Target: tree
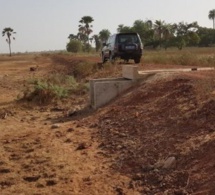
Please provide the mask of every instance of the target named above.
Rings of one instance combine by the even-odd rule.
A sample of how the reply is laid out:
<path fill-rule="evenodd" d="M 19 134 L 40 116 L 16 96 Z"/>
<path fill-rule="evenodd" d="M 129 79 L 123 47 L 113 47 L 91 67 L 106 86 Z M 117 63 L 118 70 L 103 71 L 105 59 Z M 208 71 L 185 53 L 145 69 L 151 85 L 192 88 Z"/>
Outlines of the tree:
<path fill-rule="evenodd" d="M 145 44 L 149 44 L 147 43 L 152 42 L 153 38 L 152 22 L 151 20 L 144 21 L 140 20 L 136 20 L 134 23 L 132 28 L 134 32 L 136 32 L 140 35 L 141 41 Z"/>
<path fill-rule="evenodd" d="M 165 29 L 166 31 L 165 26 L 165 22 L 160 20 L 156 20 L 154 24 L 154 32 L 155 38 L 157 38 L 159 42 L 159 46 L 161 47 L 161 44 L 164 34 Z"/>
<path fill-rule="evenodd" d="M 90 42 L 89 35 L 93 32 L 91 28 L 94 26 L 90 25 L 90 23 L 91 23 L 95 20 L 90 16 L 83 16 L 79 22 L 80 23 L 82 23 L 79 26 L 79 35 L 85 37 L 86 37 L 86 39 L 85 46 L 88 45 L 90 45 Z M 87 41 L 88 44 L 86 44 Z"/>
<path fill-rule="evenodd" d="M 100 31 L 99 34 L 99 38 L 101 41 L 102 42 L 106 42 L 111 33 L 110 32 L 108 29 L 104 29 Z"/>
<path fill-rule="evenodd" d="M 187 23 L 181 22 L 178 24 L 174 24 L 176 37 L 175 40 L 175 44 L 180 50 L 184 47 L 190 43 L 191 44 L 196 44 L 200 41 L 199 37 L 196 32 L 197 32 L 199 27 L 197 22 Z"/>
<path fill-rule="evenodd" d="M 71 52 L 76 53 L 81 51 L 82 47 L 82 45 L 80 41 L 79 40 L 71 39 L 70 38 L 69 44 L 68 42 L 66 48 L 68 52 Z"/>
<path fill-rule="evenodd" d="M 215 29 L 215 9 L 211 10 L 209 12 L 208 18 L 212 20 L 213 20 L 213 29 Z"/>
<path fill-rule="evenodd" d="M 9 46 L 9 47 L 10 57 L 11 55 L 11 38 L 13 38 L 15 41 L 15 37 L 10 37 L 17 32 L 13 32 L 15 31 L 11 28 L 9 27 L 6 28 L 4 28 L 2 32 L 2 36 L 5 36 L 6 34 L 7 38 L 6 40 Z"/>
<path fill-rule="evenodd" d="M 209 47 L 210 46 L 215 45 L 215 29 L 210 28 L 200 27 L 197 32 L 198 36 L 200 37 L 200 41 L 199 46 Z"/>
<path fill-rule="evenodd" d="M 73 34 L 71 34 L 67 37 L 71 40 L 78 40 L 78 36 Z"/>
<path fill-rule="evenodd" d="M 98 35 L 93 35 L 92 38 L 94 39 L 96 50 L 97 53 L 101 47 L 101 43 Z"/>
<path fill-rule="evenodd" d="M 122 33 L 133 32 L 133 31 L 132 27 L 126 26 L 122 25 L 124 24 L 119 24 L 121 25 L 118 25 L 117 31 L 118 33 Z"/>

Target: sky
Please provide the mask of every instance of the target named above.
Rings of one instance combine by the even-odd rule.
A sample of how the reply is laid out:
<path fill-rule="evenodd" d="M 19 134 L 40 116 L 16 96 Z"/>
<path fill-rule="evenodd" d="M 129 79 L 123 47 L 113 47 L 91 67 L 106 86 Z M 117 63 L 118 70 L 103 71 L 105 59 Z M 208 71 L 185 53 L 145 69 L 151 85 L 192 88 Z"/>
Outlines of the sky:
<path fill-rule="evenodd" d="M 118 25 L 122 24 L 126 26 L 132 26 L 135 20 L 152 20 L 153 22 L 156 20 L 161 20 L 167 23 L 174 23 L 183 22 L 190 23 L 196 21 L 201 27 L 213 28 L 212 21 L 207 18 L 210 10 L 215 9 L 215 0 L 110 0 L 106 1 L 102 0 L 0 0 L 0 33 L 6 27 L 12 27 L 16 33 L 15 40 L 11 42 L 12 52 L 33 52 L 42 51 L 65 50 L 69 34 L 77 34 L 80 19 L 84 16 L 91 16 L 94 20 L 92 24 L 93 26 L 93 31 L 92 35 L 97 34 L 104 29 L 108 29 L 112 34 L 116 32 Z M 5 37 L 0 36 L 0 53 L 8 53 L 9 51 L 8 45 Z"/>

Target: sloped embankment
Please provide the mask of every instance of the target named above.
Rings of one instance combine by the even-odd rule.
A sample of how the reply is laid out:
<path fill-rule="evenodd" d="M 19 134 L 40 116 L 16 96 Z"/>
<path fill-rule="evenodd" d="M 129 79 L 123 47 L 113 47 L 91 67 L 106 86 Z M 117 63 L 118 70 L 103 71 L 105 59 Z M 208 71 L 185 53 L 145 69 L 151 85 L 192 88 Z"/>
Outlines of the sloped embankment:
<path fill-rule="evenodd" d="M 100 148 L 106 151 L 113 158 L 112 167 L 114 170 L 131 177 L 131 182 L 128 188 L 133 188 L 145 194 L 184 194 L 215 194 L 215 155 L 214 151 L 215 147 L 215 73 L 188 73 L 159 79 L 159 77 L 151 79 L 137 88 L 124 95 L 115 102 L 104 108 L 100 109 L 97 114 L 97 120 L 94 125 L 98 128 L 101 141 Z M 172 163 L 168 164 L 169 160 Z"/>

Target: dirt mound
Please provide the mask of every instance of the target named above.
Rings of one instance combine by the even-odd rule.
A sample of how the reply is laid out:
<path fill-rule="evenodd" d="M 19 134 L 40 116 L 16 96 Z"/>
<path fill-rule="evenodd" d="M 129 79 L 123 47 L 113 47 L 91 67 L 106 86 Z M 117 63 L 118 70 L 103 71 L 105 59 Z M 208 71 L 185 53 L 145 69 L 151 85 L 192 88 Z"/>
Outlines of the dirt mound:
<path fill-rule="evenodd" d="M 215 84 L 214 73 L 204 79 L 204 85 L 208 88 L 202 88 L 202 84 L 203 80 L 198 77 L 190 77 L 185 74 L 160 80 L 158 79 L 152 82 L 144 84 L 128 93 L 98 113 L 98 119 L 94 125 L 98 127 L 101 141 L 100 148 L 106 151 L 114 158 L 112 168 L 117 171 L 123 174 L 128 175 L 132 178 L 130 187 L 138 189 L 142 194 L 155 194 L 159 193 L 174 194 L 189 194 L 196 193 L 203 194 L 214 194 L 215 178 L 214 154 L 215 134 L 215 98 L 213 92 Z M 166 163 L 172 156 L 174 160 L 174 166 L 166 167 Z"/>

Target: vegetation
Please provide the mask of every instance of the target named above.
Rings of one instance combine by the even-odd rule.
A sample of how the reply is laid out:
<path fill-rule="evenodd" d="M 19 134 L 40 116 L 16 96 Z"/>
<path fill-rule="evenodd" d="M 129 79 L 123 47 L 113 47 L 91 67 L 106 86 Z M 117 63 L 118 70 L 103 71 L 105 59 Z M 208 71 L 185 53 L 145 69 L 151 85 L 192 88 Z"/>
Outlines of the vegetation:
<path fill-rule="evenodd" d="M 111 33 L 110 32 L 108 29 L 104 29 L 100 31 L 99 34 L 99 38 L 101 41 L 102 42 L 106 42 Z"/>
<path fill-rule="evenodd" d="M 213 29 L 215 29 L 215 9 L 209 11 L 209 16 L 208 14 L 209 19 L 213 20 Z"/>
<path fill-rule="evenodd" d="M 94 20 L 91 16 L 83 16 L 79 22 L 80 23 L 79 27 L 78 31 L 79 30 L 78 36 L 81 41 L 83 41 L 83 43 L 87 51 L 89 52 L 90 40 L 89 35 L 93 32 L 92 29 L 92 27 L 94 26 L 90 25 Z"/>
<path fill-rule="evenodd" d="M 6 34 L 7 38 L 6 40 L 9 46 L 9 54 L 11 57 L 11 38 L 15 40 L 15 39 L 16 38 L 11 36 L 17 32 L 13 32 L 15 31 L 11 28 L 9 27 L 5 28 L 4 28 L 2 32 L 2 36 L 5 36 Z"/>
<path fill-rule="evenodd" d="M 172 64 L 176 65 L 195 66 L 210 66 L 215 67 L 215 59 L 214 48 L 202 48 L 204 47 L 198 48 L 196 47 L 188 48 L 189 47 L 185 48 L 181 51 L 177 51 L 177 49 L 173 48 L 170 49 L 166 51 L 164 50 L 145 50 L 143 61 L 143 63 L 148 64 L 157 64 L 162 65 L 160 64 L 167 65 Z"/>
<path fill-rule="evenodd" d="M 200 27 L 197 22 L 193 22 L 189 23 L 182 22 L 171 24 L 164 21 L 158 20 L 153 21 L 149 20 L 144 21 L 142 20 L 138 20 L 134 21 L 133 26 L 126 26 L 123 24 L 118 25 L 117 32 L 137 32 L 140 36 L 145 48 L 151 48 L 155 49 L 160 48 L 164 48 L 165 50 L 171 47 L 175 47 L 181 50 L 186 47 L 209 47 L 215 45 L 215 9 L 209 11 L 208 17 L 213 20 L 213 29 L 209 28 Z M 74 39 L 83 42 L 85 46 L 85 50 L 90 47 L 90 41 L 94 40 L 95 44 L 95 50 L 98 51 L 102 47 L 102 43 L 107 41 L 108 37 L 110 36 L 110 32 L 108 29 L 104 29 L 99 32 L 98 35 L 95 34 L 91 37 L 88 36 L 92 33 L 92 25 L 89 24 L 95 20 L 90 16 L 85 16 L 79 21 L 81 24 L 78 29 L 79 33 L 77 35 L 71 34 L 69 35 L 70 40 Z"/>
<path fill-rule="evenodd" d="M 67 43 L 67 48 L 66 48 L 68 52 L 78 53 L 79 52 L 82 50 L 82 45 L 80 41 L 78 40 L 70 39 L 69 43 Z"/>
<path fill-rule="evenodd" d="M 23 97 L 21 99 L 27 100 L 32 102 L 36 102 L 40 104 L 48 104 L 54 101 L 61 99 L 67 98 L 69 95 L 74 94 L 81 94 L 85 93 L 89 90 L 88 89 L 86 85 L 82 83 L 77 83 L 74 77 L 72 76 L 56 73 L 58 74 L 52 74 L 46 78 L 42 79 L 33 79 L 29 81 L 30 85 L 26 85 L 28 86 L 23 93 Z"/>

